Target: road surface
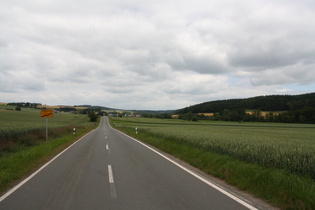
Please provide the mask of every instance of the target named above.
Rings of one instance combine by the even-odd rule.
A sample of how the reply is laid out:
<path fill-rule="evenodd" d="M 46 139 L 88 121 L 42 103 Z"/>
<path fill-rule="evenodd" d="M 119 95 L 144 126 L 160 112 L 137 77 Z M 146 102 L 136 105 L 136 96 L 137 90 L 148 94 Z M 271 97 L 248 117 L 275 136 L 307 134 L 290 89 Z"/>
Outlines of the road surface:
<path fill-rule="evenodd" d="M 95 209 L 133 209 L 158 209 L 162 210 L 193 209 L 199 210 L 204 209 L 242 209 L 255 208 L 212 187 L 206 181 L 184 168 L 180 167 L 151 149 L 110 127 L 107 118 L 103 116 L 100 126 L 78 141 L 16 188 L 0 198 L 0 209 L 10 210 L 63 209 L 73 209 L 78 210 Z"/>

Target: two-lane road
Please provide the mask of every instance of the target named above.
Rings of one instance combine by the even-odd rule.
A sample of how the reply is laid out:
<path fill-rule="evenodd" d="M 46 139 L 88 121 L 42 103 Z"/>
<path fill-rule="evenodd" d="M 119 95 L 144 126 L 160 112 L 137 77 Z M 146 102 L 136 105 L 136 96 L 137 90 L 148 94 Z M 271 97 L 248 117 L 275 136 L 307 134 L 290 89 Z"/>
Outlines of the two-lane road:
<path fill-rule="evenodd" d="M 21 210 L 26 209 L 32 210 L 37 209 L 130 209 L 212 209 L 242 209 L 255 208 L 229 194 L 225 194 L 213 188 L 203 179 L 172 162 L 156 152 L 142 144 L 110 127 L 107 118 L 103 117 L 99 127 L 78 141 L 34 175 L 19 187 L 0 198 L 0 209 L 12 210 L 17 209 Z"/>

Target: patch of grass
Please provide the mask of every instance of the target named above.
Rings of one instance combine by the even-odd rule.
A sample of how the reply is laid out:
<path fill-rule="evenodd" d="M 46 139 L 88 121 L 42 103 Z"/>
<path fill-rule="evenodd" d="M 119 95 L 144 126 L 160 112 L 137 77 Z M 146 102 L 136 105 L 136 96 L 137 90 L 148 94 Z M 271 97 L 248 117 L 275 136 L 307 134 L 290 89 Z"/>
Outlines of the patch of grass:
<path fill-rule="evenodd" d="M 22 111 L 14 111 L 0 110 L 0 157 L 3 152 L 14 151 L 22 147 L 27 146 L 31 146 L 35 145 L 41 141 L 45 141 L 46 137 L 45 129 L 46 125 L 46 119 L 41 117 L 38 109 L 26 108 L 28 109 L 22 109 Z M 49 134 L 49 138 L 53 138 L 62 135 L 66 133 L 65 131 L 72 132 L 73 127 L 79 128 L 77 127 L 93 126 L 94 123 L 89 122 L 87 115 L 71 114 L 56 114 L 51 118 L 48 119 Z"/>
<path fill-rule="evenodd" d="M 241 139 L 237 137 L 243 129 L 237 124 L 223 124 L 224 128 L 210 124 L 206 127 L 194 122 L 189 128 L 183 124 L 181 125 L 176 121 L 176 125 L 170 125 L 168 120 L 164 126 L 160 120 L 161 125 L 151 124 L 147 119 L 142 123 L 138 118 L 136 121 L 132 120 L 134 124 L 127 123 L 125 118 L 121 123 L 113 117 L 110 124 L 129 135 L 154 146 L 208 173 L 220 178 L 228 183 L 238 187 L 240 189 L 248 191 L 259 197 L 268 201 L 274 205 L 284 209 L 312 209 L 315 205 L 315 182 L 306 174 L 305 176 L 292 173 L 289 169 L 280 169 L 276 167 L 270 167 L 254 162 L 249 162 L 225 152 L 216 151 L 212 150 L 207 147 L 199 146 L 186 139 L 194 139 L 187 131 L 193 134 L 200 133 L 201 131 L 208 132 L 207 130 L 216 131 L 216 133 L 208 133 L 208 135 L 214 135 L 221 140 L 221 145 L 224 144 L 225 138 L 229 137 L 231 141 L 236 144 L 245 138 L 250 143 L 250 137 L 259 136 L 266 140 L 261 144 L 275 141 L 272 136 L 283 135 L 287 138 L 294 136 L 299 136 L 301 131 L 293 128 L 286 128 L 278 124 L 280 131 L 269 124 L 263 124 L 264 128 L 262 128 L 257 124 L 247 124 L 252 127 L 249 129 L 244 128 L 248 134 L 246 137 L 244 133 Z M 167 135 L 165 131 L 170 131 L 174 134 L 181 134 L 182 138 L 178 139 L 172 135 Z M 305 140 L 311 149 L 314 141 L 310 138 Z M 285 146 L 285 140 L 280 138 L 280 145 Z M 307 128 L 310 136 L 314 135 L 311 129 Z M 289 146 L 295 145 L 294 141 L 287 140 L 290 142 Z M 138 127 L 138 134 L 135 134 L 135 127 Z M 285 132 L 291 130 L 289 135 L 285 135 Z M 264 134 L 269 132 L 271 136 L 265 135 Z M 253 138 L 254 144 L 252 145 L 258 145 Z M 251 148 L 249 143 L 249 150 L 256 147 Z M 212 130 L 208 127 L 212 125 Z M 230 129 L 225 129 L 227 125 Z M 296 143 L 301 144 L 301 140 Z M 268 151 L 268 146 L 264 148 Z M 192 125 L 197 127 L 193 129 Z M 258 127 L 253 131 L 254 127 Z M 295 150 L 294 146 L 292 151 Z M 292 156 L 294 158 L 294 152 Z"/>

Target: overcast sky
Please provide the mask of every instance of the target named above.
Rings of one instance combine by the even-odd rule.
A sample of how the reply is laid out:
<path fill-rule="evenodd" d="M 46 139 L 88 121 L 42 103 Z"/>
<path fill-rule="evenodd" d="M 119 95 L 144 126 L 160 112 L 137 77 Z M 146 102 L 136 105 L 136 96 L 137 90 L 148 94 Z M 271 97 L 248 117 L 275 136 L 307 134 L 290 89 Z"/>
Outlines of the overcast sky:
<path fill-rule="evenodd" d="M 309 0 L 166 0 L 9 0 L 0 0 L 0 102 L 35 102 L 51 105 L 75 105 L 90 104 L 125 109 L 142 109 L 161 110 L 176 109 L 204 102 L 222 99 L 243 98 L 261 95 L 286 94 L 297 94 L 315 92 L 315 0 Z"/>

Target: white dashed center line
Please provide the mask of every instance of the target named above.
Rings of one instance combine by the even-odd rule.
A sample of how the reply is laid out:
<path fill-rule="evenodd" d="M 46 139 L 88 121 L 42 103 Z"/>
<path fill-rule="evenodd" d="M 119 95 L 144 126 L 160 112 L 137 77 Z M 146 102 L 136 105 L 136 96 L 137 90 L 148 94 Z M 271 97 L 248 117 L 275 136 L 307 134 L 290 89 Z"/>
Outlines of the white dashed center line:
<path fill-rule="evenodd" d="M 111 165 L 108 165 L 109 182 L 110 186 L 111 197 L 112 199 L 116 199 L 117 198 L 116 189 L 115 187 L 113 174 Z"/>

